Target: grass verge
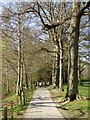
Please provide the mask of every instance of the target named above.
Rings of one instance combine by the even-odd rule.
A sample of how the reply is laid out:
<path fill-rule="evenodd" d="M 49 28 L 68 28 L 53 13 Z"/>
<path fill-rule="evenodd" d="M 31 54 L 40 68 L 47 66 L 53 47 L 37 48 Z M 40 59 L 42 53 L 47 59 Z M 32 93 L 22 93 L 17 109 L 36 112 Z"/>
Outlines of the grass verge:
<path fill-rule="evenodd" d="M 27 107 L 29 104 L 36 89 L 36 87 L 33 91 L 27 90 L 26 93 L 26 104 L 24 105 L 25 104 L 19 105 L 17 103 L 17 95 L 15 94 L 6 98 L 2 99 L 2 108 L 0 108 L 0 112 L 2 113 L 2 117 L 3 119 L 4 107 L 5 106 L 7 105 L 7 117 L 10 118 L 11 118 L 11 101 L 13 101 L 13 118 L 16 118 L 14 119 L 19 118 L 23 118 L 23 115 L 25 111 L 27 108 Z"/>
<path fill-rule="evenodd" d="M 84 118 L 88 119 L 90 112 L 90 100 L 75 100 L 71 102 L 67 101 L 63 102 L 60 102 L 64 99 L 67 87 L 66 86 L 65 84 L 64 88 L 64 92 L 58 91 L 60 90 L 55 89 L 51 86 L 48 87 L 49 92 L 50 90 L 51 96 L 52 97 L 54 102 L 56 103 L 58 110 L 62 113 L 65 118 L 70 120 L 70 119 L 74 118 L 73 119 L 75 118 L 78 119 L 76 118 L 80 119 L 78 118 L 82 119 L 82 118 L 86 119 Z M 89 97 L 89 92 L 88 94 L 89 86 L 85 86 L 79 85 L 79 92 L 80 96 L 85 97 Z"/>

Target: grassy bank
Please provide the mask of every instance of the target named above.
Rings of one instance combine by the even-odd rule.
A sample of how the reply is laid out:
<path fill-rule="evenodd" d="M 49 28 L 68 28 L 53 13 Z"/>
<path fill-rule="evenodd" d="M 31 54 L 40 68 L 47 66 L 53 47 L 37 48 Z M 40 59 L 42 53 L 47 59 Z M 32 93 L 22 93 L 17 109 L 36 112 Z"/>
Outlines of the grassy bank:
<path fill-rule="evenodd" d="M 60 92 L 60 91 L 55 89 L 51 86 L 48 87 L 48 91 L 49 90 L 54 101 L 55 103 L 56 101 L 57 107 L 63 115 L 65 118 L 70 120 L 72 118 L 88 118 L 88 116 L 90 113 L 89 114 L 90 108 L 90 100 L 84 100 L 86 99 L 80 100 L 76 100 L 71 102 L 67 101 L 63 102 L 65 101 L 61 102 L 63 99 L 64 99 L 67 87 L 66 86 L 65 84 L 64 88 L 64 92 Z M 89 92 L 88 92 L 89 90 L 89 86 L 87 85 L 81 86 L 83 85 L 79 85 L 79 92 L 80 96 L 85 97 L 83 98 L 89 97 Z"/>
<path fill-rule="evenodd" d="M 5 97 L 7 98 L 2 99 L 2 109 L 1 107 L 0 111 L 2 114 L 4 113 L 4 108 L 7 104 L 7 110 L 8 118 L 11 118 L 11 101 L 13 101 L 13 118 L 22 118 L 24 113 L 26 109 L 29 104 L 29 103 L 31 100 L 34 93 L 36 89 L 35 87 L 35 90 L 32 91 L 28 90 L 24 93 L 26 93 L 26 104 L 24 105 L 25 104 L 19 105 L 18 106 L 17 100 L 18 98 L 16 94 L 15 94 L 11 96 Z M 2 116 L 3 119 L 3 115 Z"/>

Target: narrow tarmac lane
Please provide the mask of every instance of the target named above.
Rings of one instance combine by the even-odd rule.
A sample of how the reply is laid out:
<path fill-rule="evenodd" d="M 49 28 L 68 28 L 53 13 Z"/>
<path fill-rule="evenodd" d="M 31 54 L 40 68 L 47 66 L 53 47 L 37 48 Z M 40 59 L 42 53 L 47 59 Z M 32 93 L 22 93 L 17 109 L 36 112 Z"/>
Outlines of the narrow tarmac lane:
<path fill-rule="evenodd" d="M 38 88 L 35 93 L 26 111 L 24 115 L 24 118 L 31 118 L 35 119 L 38 118 L 38 120 L 43 120 L 44 118 L 46 119 L 55 118 L 53 119 L 57 118 L 61 120 L 65 120 L 61 113 L 60 113 L 56 107 L 56 105 L 53 101 L 48 90 L 46 88 L 40 87 L 42 88 Z"/>

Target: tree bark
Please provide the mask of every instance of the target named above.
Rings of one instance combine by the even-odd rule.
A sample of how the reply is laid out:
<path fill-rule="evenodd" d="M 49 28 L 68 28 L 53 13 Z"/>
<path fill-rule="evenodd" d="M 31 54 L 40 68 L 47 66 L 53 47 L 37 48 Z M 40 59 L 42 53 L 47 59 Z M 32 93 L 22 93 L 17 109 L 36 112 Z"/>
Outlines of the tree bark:
<path fill-rule="evenodd" d="M 52 64 L 52 84 L 55 88 L 56 76 L 56 59 L 55 61 L 56 57 L 56 53 L 52 53 L 53 55 L 52 54 L 53 59 Z M 53 50 L 54 52 L 56 50 L 55 45 L 55 43 L 56 39 L 54 34 L 54 30 L 53 29 L 49 32 L 49 36 L 52 44 Z"/>
<path fill-rule="evenodd" d="M 60 57 L 59 60 L 60 64 L 59 62 L 59 87 L 62 92 L 63 90 L 63 45 L 64 35 L 63 31 L 64 33 L 64 25 L 61 25 L 59 28 L 59 36 L 58 40 L 59 42 L 59 46 L 58 47 L 60 56 L 58 57 Z M 62 21 L 64 17 L 63 12 L 63 4 L 61 1 L 60 6 L 60 21 Z"/>
<path fill-rule="evenodd" d="M 22 68 L 23 70 L 22 65 L 22 35 L 21 31 L 22 25 L 21 21 L 21 17 L 19 14 L 18 18 L 19 32 L 19 39 L 18 52 L 18 76 L 17 85 L 16 92 L 19 97 L 20 97 L 19 101 L 21 105 L 22 103 L 22 78 L 23 80 L 22 76 L 23 72 L 22 74 L 23 71 Z"/>
<path fill-rule="evenodd" d="M 80 4 L 79 2 L 75 2 L 74 0 L 73 5 L 73 12 L 72 10 L 73 14 L 71 19 L 70 32 L 71 36 L 70 37 L 70 53 L 69 68 L 69 75 L 68 92 L 67 92 L 71 102 L 72 101 L 75 99 L 76 99 L 76 97 L 78 93 L 78 49 L 79 35 L 79 30 L 80 20 L 80 16 L 77 14 L 80 8 Z"/>

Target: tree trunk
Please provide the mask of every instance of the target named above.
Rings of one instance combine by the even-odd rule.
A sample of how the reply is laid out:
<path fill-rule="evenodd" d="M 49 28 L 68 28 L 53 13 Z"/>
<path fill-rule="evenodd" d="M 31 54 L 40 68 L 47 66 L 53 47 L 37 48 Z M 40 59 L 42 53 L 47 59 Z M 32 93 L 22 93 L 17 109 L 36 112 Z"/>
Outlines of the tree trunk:
<path fill-rule="evenodd" d="M 80 18 L 77 14 L 80 7 L 80 3 L 79 2 L 75 2 L 74 0 L 73 5 L 73 14 L 71 19 L 70 34 L 71 32 L 70 41 L 70 53 L 69 68 L 69 75 L 68 92 L 67 92 L 71 102 L 73 100 L 76 99 L 76 95 L 78 94 L 78 46 L 79 36 L 79 32 Z"/>
<path fill-rule="evenodd" d="M 69 75 L 70 63 L 70 57 L 71 59 L 70 54 L 70 45 L 68 43 L 68 62 L 67 75 L 67 90 L 65 98 L 69 97 Z"/>
<path fill-rule="evenodd" d="M 52 72 L 52 84 L 55 88 L 57 85 L 56 86 L 56 81 L 57 67 L 57 53 L 53 53 L 53 59 Z M 57 52 L 56 38 L 55 30 L 53 28 L 50 32 L 50 37 L 52 45 L 54 50 L 53 51 Z"/>
<path fill-rule="evenodd" d="M 22 68 L 22 35 L 21 31 L 22 25 L 20 16 L 18 16 L 18 20 L 19 30 L 19 39 L 18 52 L 18 76 L 17 87 L 16 92 L 19 97 L 20 97 L 19 102 L 20 100 L 20 104 L 22 104 L 22 71 L 23 73 Z"/>
<path fill-rule="evenodd" d="M 56 55 L 56 86 L 59 90 L 59 83 L 60 71 L 60 66 L 59 68 L 60 64 L 60 60 L 59 47 L 59 41 L 57 41 L 57 46 L 56 50 L 58 53 Z"/>
<path fill-rule="evenodd" d="M 55 60 L 53 60 L 53 64 L 52 71 L 52 84 L 55 88 L 56 75 L 55 74 Z"/>
<path fill-rule="evenodd" d="M 58 86 L 60 86 L 60 90 L 63 91 L 64 91 L 63 85 L 64 83 L 64 72 L 63 67 L 64 69 L 63 56 L 63 42 L 61 38 L 60 51 L 60 79 L 59 77 L 60 81 L 60 85 Z"/>
<path fill-rule="evenodd" d="M 58 36 L 57 38 L 58 29 L 55 28 L 54 30 L 56 41 L 55 45 L 56 57 L 55 62 L 56 60 L 56 88 L 60 89 L 59 88 L 60 80 L 59 82 L 60 74 L 60 41 L 58 40 L 60 40 Z"/>
<path fill-rule="evenodd" d="M 58 40 L 59 42 L 59 46 L 58 47 L 60 56 L 59 61 L 60 62 L 59 65 L 59 87 L 62 92 L 63 90 L 63 45 L 64 35 L 63 31 L 64 33 L 64 25 L 61 25 L 59 28 L 59 36 Z M 61 1 L 60 6 L 60 20 L 62 21 L 64 16 L 63 13 L 63 4 Z"/>
<path fill-rule="evenodd" d="M 60 57 L 59 61 L 60 61 L 59 67 L 60 71 L 59 76 L 59 87 L 62 92 L 63 90 L 63 79 L 64 81 L 63 74 L 63 34 L 64 36 L 63 31 L 63 27 L 61 27 L 60 32 L 60 36 L 59 40 L 60 38 L 59 43 L 59 51 Z"/>
<path fill-rule="evenodd" d="M 6 91 L 7 95 L 10 93 L 9 86 L 10 88 L 9 83 L 8 71 L 9 67 L 8 69 L 8 64 L 7 62 L 6 71 L 6 75 L 7 85 L 6 83 L 7 87 L 7 93 Z"/>
<path fill-rule="evenodd" d="M 58 65 L 57 61 L 57 57 L 58 57 L 57 53 L 54 53 L 53 54 L 53 58 L 54 56 L 53 62 L 52 75 L 52 83 L 54 87 L 59 87 L 58 76 L 58 72 L 60 71 L 57 71 L 57 63 Z M 52 28 L 50 32 L 50 36 L 54 50 L 56 52 L 58 52 L 57 45 L 56 31 L 55 28 Z M 51 22 L 52 24 L 55 20 L 55 16 L 53 15 L 55 15 L 54 11 L 55 13 L 54 8 L 54 3 L 52 2 L 50 3 L 51 17 Z"/>
<path fill-rule="evenodd" d="M 27 90 L 29 88 L 28 83 L 28 76 L 26 72 L 25 71 L 25 76 L 26 86 Z"/>

